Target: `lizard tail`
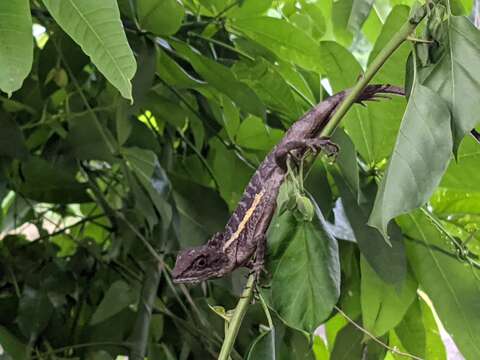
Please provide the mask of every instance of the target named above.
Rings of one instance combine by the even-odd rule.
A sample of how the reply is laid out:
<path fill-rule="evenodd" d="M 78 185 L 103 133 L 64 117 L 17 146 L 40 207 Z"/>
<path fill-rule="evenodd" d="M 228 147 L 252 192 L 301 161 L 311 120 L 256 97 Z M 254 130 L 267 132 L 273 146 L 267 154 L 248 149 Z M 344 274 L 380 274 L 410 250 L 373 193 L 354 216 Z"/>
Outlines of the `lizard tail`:
<path fill-rule="evenodd" d="M 400 87 L 392 85 L 386 84 L 374 84 L 370 85 L 367 85 L 359 96 L 356 100 L 357 103 L 364 105 L 364 101 L 377 101 L 383 98 L 391 98 L 385 94 L 391 94 L 403 96 L 405 95 L 404 89 Z"/>

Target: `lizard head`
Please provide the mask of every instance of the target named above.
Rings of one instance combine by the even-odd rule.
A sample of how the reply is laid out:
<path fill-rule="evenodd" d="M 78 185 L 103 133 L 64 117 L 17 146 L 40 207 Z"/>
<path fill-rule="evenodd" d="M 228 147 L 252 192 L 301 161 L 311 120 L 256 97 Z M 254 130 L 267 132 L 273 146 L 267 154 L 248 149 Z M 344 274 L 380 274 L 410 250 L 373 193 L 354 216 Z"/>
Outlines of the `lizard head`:
<path fill-rule="evenodd" d="M 222 245 L 222 233 L 216 233 L 208 242 L 207 244 L 197 247 L 186 249 L 180 252 L 177 257 L 175 266 L 172 272 L 172 278 L 175 283 L 194 283 L 223 276 L 228 270 L 229 257 L 223 252 Z"/>

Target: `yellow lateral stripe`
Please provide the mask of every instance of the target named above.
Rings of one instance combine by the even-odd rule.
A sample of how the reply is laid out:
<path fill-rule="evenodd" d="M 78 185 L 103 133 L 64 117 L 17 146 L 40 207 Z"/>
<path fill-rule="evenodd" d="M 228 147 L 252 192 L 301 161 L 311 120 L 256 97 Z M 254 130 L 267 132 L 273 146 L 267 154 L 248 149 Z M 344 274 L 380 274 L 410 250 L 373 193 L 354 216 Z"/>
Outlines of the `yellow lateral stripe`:
<path fill-rule="evenodd" d="M 241 233 L 245 227 L 247 223 L 253 214 L 264 194 L 264 191 L 262 191 L 258 194 L 256 194 L 252 203 L 252 204 L 245 214 L 244 218 L 242 220 L 238 226 L 237 229 L 234 234 L 232 234 L 231 238 L 224 244 L 223 248 L 224 252 L 238 237 Z"/>

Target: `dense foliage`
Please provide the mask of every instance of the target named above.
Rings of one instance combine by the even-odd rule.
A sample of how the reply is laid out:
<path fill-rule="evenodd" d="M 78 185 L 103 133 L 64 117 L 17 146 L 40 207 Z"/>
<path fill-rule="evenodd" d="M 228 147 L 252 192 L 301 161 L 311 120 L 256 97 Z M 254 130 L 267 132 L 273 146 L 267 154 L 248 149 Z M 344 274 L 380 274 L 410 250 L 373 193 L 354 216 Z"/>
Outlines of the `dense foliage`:
<path fill-rule="evenodd" d="M 122 354 L 134 359 L 215 359 L 223 342 L 225 325 L 245 283 L 246 271 L 238 271 L 226 278 L 193 286 L 173 285 L 170 274 L 178 249 L 203 244 L 211 234 L 222 229 L 257 165 L 295 120 L 330 93 L 351 87 L 420 5 L 408 0 L 318 0 L 100 0 L 0 0 L 0 294 L 0 359 L 113 359 Z M 408 100 L 400 97 L 352 107 L 333 136 L 342 149 L 335 163 L 319 156 L 304 179 L 315 208 L 313 219 L 298 217 L 298 209 L 276 215 L 269 230 L 267 272 L 244 319 L 231 358 L 266 359 L 446 359 L 436 314 L 467 360 L 480 358 L 480 146 L 468 132 L 478 124 L 480 83 L 480 33 L 467 17 L 473 5 L 469 0 L 430 1 L 419 28 L 387 60 L 372 82 L 405 86 Z M 325 338 L 314 334 L 319 325 L 324 324 Z M 278 203 L 289 197 L 286 186 Z"/>

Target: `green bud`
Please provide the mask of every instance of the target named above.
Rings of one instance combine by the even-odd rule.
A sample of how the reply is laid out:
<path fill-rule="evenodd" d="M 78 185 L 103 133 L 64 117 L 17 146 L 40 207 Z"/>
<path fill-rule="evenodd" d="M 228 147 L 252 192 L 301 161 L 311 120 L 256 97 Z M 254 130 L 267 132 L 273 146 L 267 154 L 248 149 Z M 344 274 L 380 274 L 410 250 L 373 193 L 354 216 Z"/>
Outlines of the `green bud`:
<path fill-rule="evenodd" d="M 296 209 L 297 214 L 296 216 L 297 220 L 310 221 L 312 221 L 314 214 L 314 207 L 310 199 L 307 197 L 303 195 L 298 195 L 296 198 Z"/>

